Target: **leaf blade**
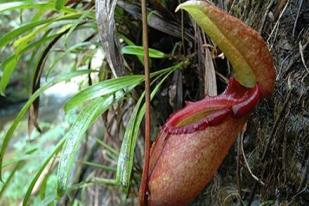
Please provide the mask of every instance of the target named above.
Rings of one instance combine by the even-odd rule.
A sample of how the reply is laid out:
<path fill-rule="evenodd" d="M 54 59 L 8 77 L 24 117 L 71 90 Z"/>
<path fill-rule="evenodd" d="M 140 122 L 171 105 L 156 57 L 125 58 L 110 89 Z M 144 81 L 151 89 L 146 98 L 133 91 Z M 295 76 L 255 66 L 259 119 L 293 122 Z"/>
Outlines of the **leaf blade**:
<path fill-rule="evenodd" d="M 86 131 L 104 111 L 105 111 L 116 101 L 120 100 L 126 93 L 122 91 L 119 91 L 114 94 L 116 95 L 112 95 L 105 97 L 99 97 L 95 99 L 81 111 L 76 120 L 71 127 L 64 137 L 66 140 L 62 153 L 60 157 L 59 165 L 57 175 L 57 179 L 58 184 L 57 186 L 58 194 L 63 194 L 67 190 L 71 183 L 71 173 L 73 169 L 75 161 L 78 151 L 78 149 L 82 140 L 83 135 Z"/>
<path fill-rule="evenodd" d="M 93 85 L 83 90 L 76 95 L 71 98 L 65 105 L 65 110 L 67 111 L 83 103 L 84 102 L 101 96 L 108 95 L 117 91 L 123 89 L 130 87 L 134 87 L 143 81 L 143 76 L 141 75 L 128 75 L 130 76 L 118 77 L 120 78 L 106 80 Z"/>
<path fill-rule="evenodd" d="M 6 47 L 8 43 L 22 34 L 33 29 L 34 28 L 38 26 L 52 23 L 58 21 L 78 18 L 82 15 L 79 13 L 72 13 L 74 14 L 69 14 L 59 17 L 46 19 L 34 21 L 31 22 L 23 25 L 3 35 L 0 39 L 0 48 Z"/>
<path fill-rule="evenodd" d="M 61 10 L 64 6 L 66 2 L 66 0 L 56 0 L 55 3 L 55 7 L 57 10 Z"/>
<path fill-rule="evenodd" d="M 9 82 L 9 80 L 17 64 L 19 57 L 15 55 L 14 55 L 10 57 L 3 63 L 3 65 L 4 69 L 3 74 L 1 77 L 0 82 L 0 93 L 3 93 L 5 89 Z"/>
<path fill-rule="evenodd" d="M 55 8 L 54 4 L 47 2 L 26 1 L 15 1 L 17 2 L 12 2 L 0 3 L 0 12 L 11 11 L 11 10 L 22 9 L 33 9 L 31 8 L 42 10 L 48 10 L 46 9 L 54 10 Z M 70 8 L 63 7 L 61 11 L 63 11 L 67 13 L 75 12 L 75 10 Z"/>
<path fill-rule="evenodd" d="M 45 160 L 39 168 L 39 170 L 38 170 L 33 178 L 30 183 L 27 190 L 22 203 L 23 206 L 26 206 L 29 200 L 33 189 L 37 181 L 48 164 L 52 159 L 54 156 L 60 152 L 63 145 L 65 141 L 64 137 L 55 147 L 53 151 Z"/>
<path fill-rule="evenodd" d="M 140 126 L 144 116 L 146 108 L 145 103 L 142 106 L 142 102 L 144 98 L 144 93 L 143 93 L 137 103 L 134 109 L 128 124 L 121 147 L 118 160 L 117 169 L 116 179 L 122 187 L 127 194 L 129 190 L 134 160 L 134 153 L 137 140 L 139 132 Z M 175 66 L 172 70 L 167 73 L 155 87 L 151 94 L 151 100 L 155 96 L 158 91 L 163 83 L 169 76 L 172 73 L 176 70 L 179 69 L 181 64 Z"/>
<path fill-rule="evenodd" d="M 125 54 L 140 56 L 144 56 L 144 48 L 140 46 L 133 45 L 130 45 L 122 47 L 121 51 L 124 55 Z M 160 51 L 155 49 L 149 48 L 149 57 L 152 58 L 160 58 L 158 59 L 165 58 L 166 56 L 166 54 Z"/>
<path fill-rule="evenodd" d="M 92 71 L 86 70 L 80 70 L 82 71 L 72 72 L 67 74 L 53 80 L 47 83 L 34 93 L 25 104 L 16 117 L 6 133 L 5 134 L 3 138 L 0 150 L 0 181 L 2 181 L 3 158 L 6 150 L 15 130 L 19 124 L 21 120 L 22 120 L 35 99 L 36 99 L 46 90 L 50 87 L 54 85 L 63 81 L 65 81 L 77 76 L 87 74 Z"/>

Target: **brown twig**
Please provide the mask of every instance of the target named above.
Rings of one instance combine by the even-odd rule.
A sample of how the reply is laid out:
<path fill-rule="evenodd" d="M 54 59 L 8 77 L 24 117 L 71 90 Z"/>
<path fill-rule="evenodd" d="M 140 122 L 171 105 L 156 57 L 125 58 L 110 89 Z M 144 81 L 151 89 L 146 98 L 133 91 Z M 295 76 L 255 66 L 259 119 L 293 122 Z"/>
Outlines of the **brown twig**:
<path fill-rule="evenodd" d="M 66 30 L 60 33 L 47 45 L 42 54 L 35 69 L 32 86 L 32 94 L 33 94 L 40 88 L 41 82 L 41 78 L 45 64 L 47 58 L 49 53 L 54 46 L 63 36 L 64 35 L 70 31 L 70 29 L 66 29 Z M 33 103 L 29 110 L 28 123 L 28 133 L 29 137 L 30 137 L 33 130 L 35 127 L 40 133 L 41 131 L 37 121 L 39 113 L 39 107 L 40 97 L 38 97 Z M 93 33 L 93 34 L 86 38 L 83 42 L 86 42 L 92 39 L 96 34 L 97 33 Z M 87 22 L 83 22 L 78 25 L 79 27 Z"/>
<path fill-rule="evenodd" d="M 308 73 L 309 73 L 309 69 L 306 64 L 306 62 L 304 56 L 304 52 L 303 54 L 304 50 L 304 46 L 301 44 L 301 40 L 299 43 L 299 52 L 301 59 L 302 62 L 307 72 Z M 309 39 L 305 45 L 305 47 L 306 47 L 309 41 Z"/>
<path fill-rule="evenodd" d="M 283 8 L 286 4 L 288 0 L 281 0 L 277 1 L 277 3 L 273 13 L 274 13 L 274 19 L 277 19 L 280 13 L 282 13 Z"/>
<path fill-rule="evenodd" d="M 92 85 L 92 81 L 91 74 L 89 71 L 88 76 L 88 85 L 91 86 Z M 91 70 L 91 60 L 89 60 L 88 65 L 88 70 Z"/>
<path fill-rule="evenodd" d="M 255 175 L 253 173 L 247 160 L 244 150 L 243 141 L 244 143 L 244 136 L 242 133 L 240 140 L 240 146 L 242 157 L 246 167 L 252 178 L 258 182 L 262 185 L 263 185 L 264 187 L 265 183 Z"/>
<path fill-rule="evenodd" d="M 283 181 L 284 185 L 286 185 L 287 181 L 287 144 L 288 146 L 287 141 L 287 127 L 285 127 L 285 130 L 283 136 L 282 153 L 282 165 Z"/>
<path fill-rule="evenodd" d="M 301 54 L 299 51 L 298 53 L 294 55 L 291 59 L 289 63 L 286 67 L 286 70 L 283 75 L 284 79 L 293 69 L 293 67 L 291 67 L 295 64 L 293 63 L 296 63 L 299 58 L 301 58 Z M 302 50 L 305 50 L 307 47 L 309 43 L 309 41 L 308 41 L 302 46 Z"/>
<path fill-rule="evenodd" d="M 271 44 L 270 41 L 273 35 L 274 35 L 273 40 L 274 38 L 273 43 L 276 39 L 276 35 L 278 31 L 280 22 L 282 17 L 286 10 L 290 2 L 288 1 L 290 0 L 287 0 L 285 6 L 284 4 L 284 8 L 281 11 L 279 16 L 274 26 L 273 25 L 273 29 L 272 29 L 270 34 L 268 38 L 267 37 L 267 42 L 269 46 L 269 47 L 271 51 L 274 43 Z"/>
<path fill-rule="evenodd" d="M 239 196 L 240 196 L 240 199 L 242 199 L 241 184 L 241 156 L 240 139 L 241 138 L 238 138 L 237 145 L 237 159 L 236 176 L 237 188 Z M 240 134 L 243 135 L 243 134 L 244 133 Z M 241 205 L 243 206 L 243 204 Z"/>
<path fill-rule="evenodd" d="M 301 8 L 303 4 L 303 0 L 300 0 L 299 6 L 297 11 L 297 15 L 294 23 L 292 35 L 294 39 L 295 35 L 296 27 L 298 22 L 299 16 L 301 9 Z"/>
<path fill-rule="evenodd" d="M 148 38 L 147 17 L 146 4 L 146 0 L 141 0 L 142 13 L 143 33 L 143 37 L 144 57 L 144 61 L 145 83 L 145 100 L 146 104 L 145 123 L 145 136 L 144 157 L 144 162 L 142 178 L 141 184 L 140 195 L 140 205 L 142 206 L 146 205 L 147 206 L 147 200 L 148 180 L 149 157 L 150 147 L 150 134 L 151 126 L 150 128 L 151 123 L 150 112 L 150 74 L 149 69 Z"/>
<path fill-rule="evenodd" d="M 58 34 L 47 46 L 44 50 L 39 60 L 35 70 L 32 86 L 32 94 L 36 92 L 40 87 L 40 85 L 41 81 L 40 81 L 43 71 L 47 56 L 52 48 L 58 41 L 61 37 L 69 31 L 69 29 L 66 30 Z M 30 137 L 33 130 L 35 127 L 40 133 L 41 131 L 37 121 L 39 112 L 39 106 L 40 98 L 38 97 L 33 103 L 30 108 L 29 110 L 28 123 L 28 133 L 29 137 Z"/>
<path fill-rule="evenodd" d="M 260 27 L 258 31 L 260 34 L 262 33 L 266 20 L 269 12 L 271 8 L 275 1 L 273 0 L 271 0 L 271 1 L 268 5 L 265 12 L 263 17 L 262 18 L 261 22 L 262 22 Z"/>

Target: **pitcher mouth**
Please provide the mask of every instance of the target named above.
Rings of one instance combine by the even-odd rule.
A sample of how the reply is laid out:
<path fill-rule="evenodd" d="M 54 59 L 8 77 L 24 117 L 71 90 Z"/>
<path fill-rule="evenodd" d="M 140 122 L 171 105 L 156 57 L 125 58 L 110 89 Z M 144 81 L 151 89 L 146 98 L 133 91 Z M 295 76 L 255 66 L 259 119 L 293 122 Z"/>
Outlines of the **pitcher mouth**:
<path fill-rule="evenodd" d="M 186 134 L 193 133 L 197 131 L 206 129 L 209 126 L 214 126 L 219 124 L 225 120 L 227 116 L 231 115 L 235 118 L 239 118 L 242 117 L 251 111 L 259 101 L 260 97 L 260 89 L 258 84 L 252 88 L 247 88 L 243 86 L 234 78 L 230 78 L 229 82 L 225 91 L 221 94 L 219 96 L 211 97 L 208 96 L 202 100 L 192 103 L 188 103 L 185 108 L 172 115 L 166 123 L 163 128 L 164 131 L 170 134 Z"/>

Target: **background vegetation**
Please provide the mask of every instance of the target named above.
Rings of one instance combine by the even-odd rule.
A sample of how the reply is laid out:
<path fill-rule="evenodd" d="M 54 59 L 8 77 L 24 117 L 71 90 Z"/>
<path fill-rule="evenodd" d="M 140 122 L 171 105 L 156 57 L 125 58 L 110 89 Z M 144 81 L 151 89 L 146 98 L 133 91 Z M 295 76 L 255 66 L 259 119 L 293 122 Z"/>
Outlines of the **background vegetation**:
<path fill-rule="evenodd" d="M 143 58 L 140 2 L 135 0 L 125 1 L 97 0 L 4 1 L 0 1 L 0 93 L 0 145 L 0 205 L 136 205 L 143 153 L 143 117 L 145 112 L 143 86 Z M 309 86 L 308 51 L 309 34 L 308 23 L 309 5 L 307 1 L 279 0 L 258 1 L 254 0 L 216 0 L 214 4 L 241 19 L 261 33 L 273 54 L 277 73 L 275 93 L 272 97 L 262 101 L 247 123 L 247 127 L 224 162 L 214 179 L 192 205 L 309 205 L 308 177 L 309 133 L 309 102 L 308 90 Z M 194 101 L 223 91 L 230 73 L 230 67 L 224 56 L 185 13 L 173 13 L 180 1 L 148 0 L 148 17 L 152 88 L 152 137 L 154 139 L 161 126 L 171 113 L 183 107 L 185 101 Z"/>

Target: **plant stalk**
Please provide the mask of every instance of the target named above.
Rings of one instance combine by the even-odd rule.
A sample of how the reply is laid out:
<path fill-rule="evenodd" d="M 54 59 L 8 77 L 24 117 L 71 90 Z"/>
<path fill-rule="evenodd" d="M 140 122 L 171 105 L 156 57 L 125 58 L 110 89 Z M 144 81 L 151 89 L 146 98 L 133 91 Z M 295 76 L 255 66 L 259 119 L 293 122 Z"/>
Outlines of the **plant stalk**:
<path fill-rule="evenodd" d="M 148 188 L 148 183 L 147 185 L 148 179 L 149 162 L 150 144 L 150 133 L 151 127 L 150 94 L 150 80 L 149 63 L 148 42 L 148 38 L 147 17 L 146 4 L 146 0 L 141 0 L 142 13 L 143 35 L 144 58 L 144 62 L 145 84 L 145 101 L 146 105 L 145 122 L 145 136 L 144 157 L 144 163 L 141 184 L 140 201 L 140 205 L 142 206 L 147 205 L 147 195 L 146 195 Z"/>

